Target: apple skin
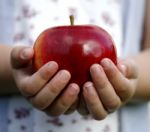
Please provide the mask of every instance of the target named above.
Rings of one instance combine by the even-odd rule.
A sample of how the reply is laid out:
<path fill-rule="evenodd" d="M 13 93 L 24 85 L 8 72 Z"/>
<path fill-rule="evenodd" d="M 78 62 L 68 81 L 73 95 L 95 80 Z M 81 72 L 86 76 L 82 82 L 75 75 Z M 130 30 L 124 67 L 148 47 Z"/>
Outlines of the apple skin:
<path fill-rule="evenodd" d="M 91 79 L 89 70 L 91 65 L 95 63 L 100 63 L 100 61 L 104 58 L 108 58 L 112 60 L 116 65 L 117 63 L 117 56 L 116 49 L 114 43 L 114 42 L 109 34 L 103 29 L 97 26 L 93 25 L 77 25 L 73 26 L 65 26 L 55 27 L 47 29 L 40 34 L 35 43 L 34 46 L 35 56 L 34 54 L 33 64 L 35 68 L 36 71 L 46 63 L 50 61 L 55 61 L 59 64 L 59 69 L 67 69 L 71 74 L 71 78 L 70 82 L 76 83 L 81 87 L 86 81 L 90 81 Z"/>

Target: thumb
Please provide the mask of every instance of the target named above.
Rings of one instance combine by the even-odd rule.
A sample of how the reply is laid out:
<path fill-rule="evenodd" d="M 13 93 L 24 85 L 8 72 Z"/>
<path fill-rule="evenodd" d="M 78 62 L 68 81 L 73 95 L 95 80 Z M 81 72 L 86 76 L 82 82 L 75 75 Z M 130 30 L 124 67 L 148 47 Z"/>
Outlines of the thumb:
<path fill-rule="evenodd" d="M 18 47 L 14 47 L 11 52 L 11 64 L 13 68 L 17 69 L 23 67 L 31 62 L 32 57 L 33 59 L 34 52 L 32 48 L 28 47 L 20 46 L 16 46 Z"/>
<path fill-rule="evenodd" d="M 135 79 L 133 78 L 137 78 L 138 74 L 138 69 L 136 63 L 132 60 L 130 59 L 126 60 L 128 59 L 124 60 L 123 60 L 118 63 L 118 67 L 121 72 L 128 78 Z"/>

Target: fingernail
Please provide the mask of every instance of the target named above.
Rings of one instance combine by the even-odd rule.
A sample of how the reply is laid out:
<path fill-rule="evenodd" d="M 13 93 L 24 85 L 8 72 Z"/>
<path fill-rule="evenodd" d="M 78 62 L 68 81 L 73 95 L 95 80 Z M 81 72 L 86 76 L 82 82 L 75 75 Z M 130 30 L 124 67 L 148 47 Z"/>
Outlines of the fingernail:
<path fill-rule="evenodd" d="M 79 92 L 79 88 L 76 86 L 72 85 L 68 86 L 70 87 L 70 91 L 72 95 L 80 93 Z"/>
<path fill-rule="evenodd" d="M 27 59 L 32 53 L 32 49 L 30 48 L 25 48 L 21 53 L 20 57 L 23 59 Z"/>
<path fill-rule="evenodd" d="M 101 68 L 99 64 L 93 64 L 91 67 L 90 71 L 96 74 L 97 72 L 98 74 L 100 70 L 101 72 Z"/>
<path fill-rule="evenodd" d="M 93 86 L 94 87 L 92 83 L 87 83 L 84 87 L 85 92 L 88 94 L 94 94 L 93 90 Z"/>
<path fill-rule="evenodd" d="M 110 67 L 111 63 L 109 59 L 104 59 L 101 61 L 101 65 L 105 68 L 106 68 Z"/>
<path fill-rule="evenodd" d="M 60 72 L 58 73 L 61 79 L 62 78 L 64 80 L 70 80 L 71 76 L 72 75 L 68 72 L 70 71 L 64 70 L 60 70 L 62 71 L 58 71 Z"/>
<path fill-rule="evenodd" d="M 50 69 L 51 68 L 55 66 L 57 67 L 58 66 L 56 62 L 52 61 L 51 61 L 47 63 L 47 65 Z"/>

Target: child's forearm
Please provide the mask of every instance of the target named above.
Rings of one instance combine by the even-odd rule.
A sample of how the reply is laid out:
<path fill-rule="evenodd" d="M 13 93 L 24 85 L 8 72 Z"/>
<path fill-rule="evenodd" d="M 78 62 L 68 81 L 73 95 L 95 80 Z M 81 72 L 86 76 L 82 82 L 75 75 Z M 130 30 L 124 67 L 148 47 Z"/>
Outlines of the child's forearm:
<path fill-rule="evenodd" d="M 13 80 L 11 67 L 10 62 L 10 54 L 12 47 L 1 44 L 0 45 L 0 94 L 4 94 L 17 93 L 18 91 Z"/>
<path fill-rule="evenodd" d="M 138 68 L 138 74 L 139 76 L 137 89 L 134 97 L 137 99 L 142 100 L 150 100 L 150 49 L 148 49 L 142 52 L 138 55 L 133 57 L 132 59 L 135 60 L 136 63 Z"/>
<path fill-rule="evenodd" d="M 139 99 L 143 99 L 150 100 L 150 36 L 149 38 L 150 34 L 150 1 L 148 0 L 147 0 L 146 7 L 145 15 L 145 19 L 143 35 L 143 40 L 142 44 L 143 42 L 142 48 L 145 50 L 138 55 L 133 58 L 136 62 L 139 70 L 139 81 L 137 91 L 135 95 L 136 98 Z"/>

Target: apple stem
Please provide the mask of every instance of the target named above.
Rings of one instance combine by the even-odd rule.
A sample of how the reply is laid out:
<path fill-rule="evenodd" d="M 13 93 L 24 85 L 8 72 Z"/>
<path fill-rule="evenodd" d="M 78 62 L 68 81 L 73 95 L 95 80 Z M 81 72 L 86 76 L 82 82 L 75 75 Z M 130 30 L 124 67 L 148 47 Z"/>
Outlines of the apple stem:
<path fill-rule="evenodd" d="M 72 27 L 74 24 L 74 16 L 72 15 L 70 15 L 70 23 Z"/>

